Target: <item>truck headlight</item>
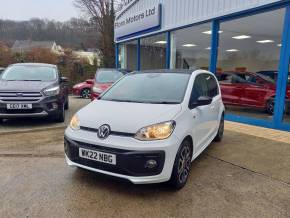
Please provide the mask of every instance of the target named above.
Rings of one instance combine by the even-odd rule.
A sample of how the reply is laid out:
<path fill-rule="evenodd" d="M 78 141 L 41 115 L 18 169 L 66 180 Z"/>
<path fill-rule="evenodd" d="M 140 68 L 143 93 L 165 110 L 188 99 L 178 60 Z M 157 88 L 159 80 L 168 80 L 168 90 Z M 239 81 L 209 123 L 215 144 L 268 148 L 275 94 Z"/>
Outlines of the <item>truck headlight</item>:
<path fill-rule="evenodd" d="M 60 92 L 60 87 L 59 86 L 55 86 L 55 87 L 48 88 L 44 90 L 43 89 L 43 93 L 47 96 L 54 96 L 59 94 Z"/>
<path fill-rule="evenodd" d="M 74 115 L 71 120 L 70 123 L 70 125 L 69 125 L 71 129 L 75 130 L 79 130 L 80 128 L 80 122 L 79 118 L 75 115 Z"/>
<path fill-rule="evenodd" d="M 169 122 L 165 122 L 149 126 L 142 128 L 136 133 L 135 138 L 142 141 L 162 140 L 169 138 L 173 132 L 176 125 L 175 121 L 167 121 Z"/>

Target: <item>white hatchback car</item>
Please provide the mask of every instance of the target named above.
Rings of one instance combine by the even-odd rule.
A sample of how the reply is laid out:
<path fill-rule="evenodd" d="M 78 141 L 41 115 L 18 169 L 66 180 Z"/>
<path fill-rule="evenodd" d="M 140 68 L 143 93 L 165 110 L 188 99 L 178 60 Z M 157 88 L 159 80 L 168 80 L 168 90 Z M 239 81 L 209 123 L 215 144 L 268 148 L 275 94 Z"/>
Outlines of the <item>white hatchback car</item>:
<path fill-rule="evenodd" d="M 190 171 L 191 163 L 213 140 L 218 141 L 222 139 L 224 127 L 224 107 L 219 86 L 215 75 L 205 70 L 158 70 L 154 71 L 135 72 L 125 76 L 118 81 L 99 98 L 80 110 L 72 119 L 70 125 L 65 132 L 65 152 L 68 165 L 74 166 L 101 173 L 126 179 L 136 184 L 156 183 L 170 181 L 173 186 L 179 189 L 185 185 Z"/>

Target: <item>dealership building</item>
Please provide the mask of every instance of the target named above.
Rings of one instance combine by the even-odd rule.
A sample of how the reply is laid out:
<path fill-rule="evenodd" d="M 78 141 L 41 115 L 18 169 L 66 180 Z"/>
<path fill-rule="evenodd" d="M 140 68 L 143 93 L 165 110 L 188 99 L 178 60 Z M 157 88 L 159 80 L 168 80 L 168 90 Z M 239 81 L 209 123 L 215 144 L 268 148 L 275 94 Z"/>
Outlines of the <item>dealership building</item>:
<path fill-rule="evenodd" d="M 290 55 L 290 0 L 123 0 L 120 10 L 116 17 L 115 23 L 116 67 L 132 70 L 165 69 L 192 69 L 197 68 L 206 69 L 216 74 L 221 84 L 223 97 L 228 97 L 230 102 L 227 106 L 226 116 L 227 120 L 250 124 L 271 128 L 290 131 L 290 106 L 289 102 L 290 90 L 290 69 L 289 65 Z M 243 80 L 239 81 L 235 79 L 233 74 L 243 75 Z M 249 75 L 259 75 L 262 80 L 250 79 Z M 223 74 L 230 75 L 222 79 Z M 269 113 L 271 106 L 273 112 Z"/>

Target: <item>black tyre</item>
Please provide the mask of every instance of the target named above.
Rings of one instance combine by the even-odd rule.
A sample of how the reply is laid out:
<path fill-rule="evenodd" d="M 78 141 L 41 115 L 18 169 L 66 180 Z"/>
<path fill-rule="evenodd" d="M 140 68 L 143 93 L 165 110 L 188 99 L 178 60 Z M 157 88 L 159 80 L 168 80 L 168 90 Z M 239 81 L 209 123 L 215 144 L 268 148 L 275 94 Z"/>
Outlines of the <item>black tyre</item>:
<path fill-rule="evenodd" d="M 67 97 L 64 108 L 66 110 L 70 109 L 69 108 L 69 97 Z"/>
<path fill-rule="evenodd" d="M 224 114 L 222 114 L 220 122 L 218 131 L 216 137 L 214 139 L 215 142 L 220 142 L 222 140 L 224 132 Z"/>
<path fill-rule="evenodd" d="M 274 99 L 269 99 L 266 106 L 266 110 L 268 114 L 273 115 L 274 114 L 274 110 L 275 104 L 274 103 Z"/>
<path fill-rule="evenodd" d="M 190 141 L 186 140 L 184 140 L 181 145 L 177 153 L 175 160 L 171 177 L 170 181 L 169 181 L 172 187 L 178 190 L 184 187 L 187 181 L 190 171 L 191 166 L 192 150 L 192 145 Z"/>
<path fill-rule="evenodd" d="M 84 98 L 90 98 L 91 90 L 86 88 L 87 89 L 83 89 L 81 92 L 81 97 Z"/>
<path fill-rule="evenodd" d="M 65 106 L 64 103 L 61 107 L 61 108 L 56 116 L 54 120 L 59 123 L 63 123 L 65 120 Z"/>

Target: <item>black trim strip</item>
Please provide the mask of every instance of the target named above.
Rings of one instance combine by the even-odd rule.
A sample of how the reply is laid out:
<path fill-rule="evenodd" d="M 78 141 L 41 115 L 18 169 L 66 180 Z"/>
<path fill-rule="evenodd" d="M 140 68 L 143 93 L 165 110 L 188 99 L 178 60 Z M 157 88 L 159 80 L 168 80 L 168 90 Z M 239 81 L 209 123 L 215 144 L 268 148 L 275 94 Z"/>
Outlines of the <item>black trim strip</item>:
<path fill-rule="evenodd" d="M 111 131 L 111 134 L 110 135 L 120 136 L 127 137 L 133 137 L 136 135 L 133 133 L 127 133 L 123 132 Z M 87 127 L 81 126 L 80 129 L 86 131 L 93 132 L 97 133 L 98 131 L 98 129 L 94 128 Z"/>

